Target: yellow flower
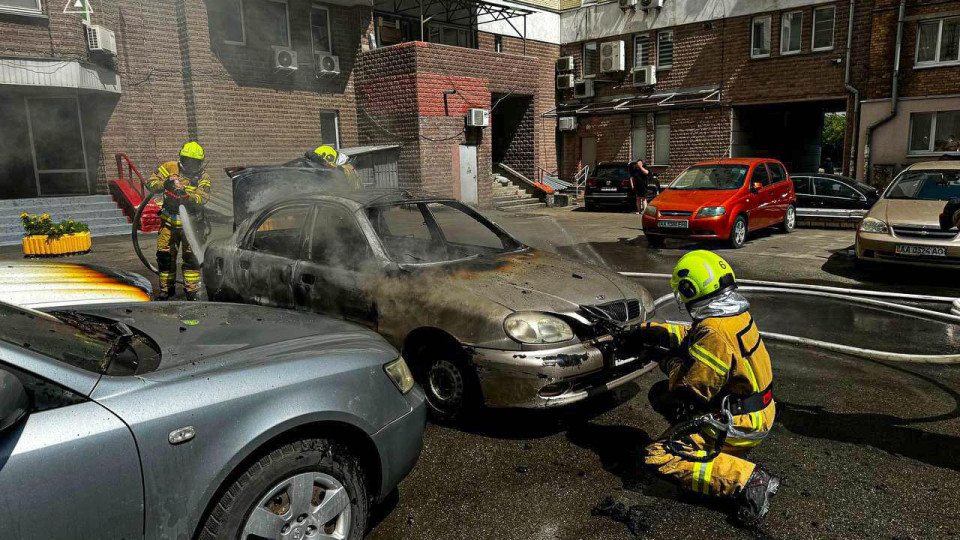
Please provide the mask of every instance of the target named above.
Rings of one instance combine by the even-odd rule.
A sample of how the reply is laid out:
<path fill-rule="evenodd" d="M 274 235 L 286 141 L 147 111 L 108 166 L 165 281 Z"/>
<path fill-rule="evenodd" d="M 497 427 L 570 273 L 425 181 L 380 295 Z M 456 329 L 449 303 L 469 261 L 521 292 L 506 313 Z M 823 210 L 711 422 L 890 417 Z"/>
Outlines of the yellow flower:
<path fill-rule="evenodd" d="M 52 217 L 48 214 L 45 213 L 40 216 L 41 221 L 42 220 L 50 220 L 51 218 Z"/>
<path fill-rule="evenodd" d="M 20 215 L 21 220 L 23 218 L 29 217 L 29 214 L 25 212 L 21 212 Z"/>

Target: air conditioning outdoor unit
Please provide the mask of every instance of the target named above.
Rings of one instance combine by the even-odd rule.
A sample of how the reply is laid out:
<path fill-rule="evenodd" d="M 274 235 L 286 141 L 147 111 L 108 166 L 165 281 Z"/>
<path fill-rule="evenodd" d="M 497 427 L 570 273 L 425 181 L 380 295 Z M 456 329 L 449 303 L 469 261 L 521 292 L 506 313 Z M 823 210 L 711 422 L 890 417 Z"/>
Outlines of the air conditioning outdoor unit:
<path fill-rule="evenodd" d="M 600 71 L 605 73 L 612 72 L 619 72 L 624 70 L 625 66 L 625 45 L 623 40 L 605 42 L 600 45 Z"/>
<path fill-rule="evenodd" d="M 659 9 L 663 7 L 665 0 L 639 0 L 641 9 L 645 10 L 654 9 Z"/>
<path fill-rule="evenodd" d="M 556 63 L 556 67 L 557 71 L 561 72 L 572 71 L 574 68 L 574 58 L 571 56 L 559 57 Z"/>
<path fill-rule="evenodd" d="M 274 69 L 277 70 L 291 72 L 298 70 L 297 53 L 295 50 L 285 47 L 275 46 L 273 47 Z"/>
<path fill-rule="evenodd" d="M 557 89 L 569 89 L 574 88 L 574 74 L 562 74 L 557 76 L 557 81 L 556 85 Z"/>
<path fill-rule="evenodd" d="M 574 117 L 560 117 L 559 120 L 559 130 L 564 131 L 573 131 L 577 129 L 577 119 Z"/>
<path fill-rule="evenodd" d="M 340 66 L 339 57 L 335 55 L 325 54 L 317 54 L 315 58 L 315 70 L 317 77 L 330 76 L 335 76 L 340 74 Z"/>
<path fill-rule="evenodd" d="M 656 74 L 656 66 L 642 66 L 640 67 L 635 67 L 632 72 L 633 78 L 633 85 L 637 87 L 651 86 L 657 83 Z"/>
<path fill-rule="evenodd" d="M 86 30 L 87 46 L 90 51 L 101 52 L 116 56 L 117 53 L 115 35 L 113 31 L 98 25 L 86 25 Z"/>
<path fill-rule="evenodd" d="M 466 124 L 469 127 L 489 127 L 489 110 L 478 108 L 472 108 L 467 111 Z"/>
<path fill-rule="evenodd" d="M 637 4 L 637 0 L 619 0 L 619 5 L 622 10 L 635 9 Z"/>
<path fill-rule="evenodd" d="M 589 79 L 585 80 L 581 80 L 575 81 L 574 90 L 574 94 L 576 98 L 588 98 L 594 96 L 594 81 Z"/>

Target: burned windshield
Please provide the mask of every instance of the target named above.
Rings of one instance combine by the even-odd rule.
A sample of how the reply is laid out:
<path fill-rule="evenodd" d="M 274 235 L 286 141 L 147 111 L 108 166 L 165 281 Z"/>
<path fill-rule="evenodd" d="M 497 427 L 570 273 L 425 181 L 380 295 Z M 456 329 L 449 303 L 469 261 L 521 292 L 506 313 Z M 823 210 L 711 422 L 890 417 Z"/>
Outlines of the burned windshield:
<path fill-rule="evenodd" d="M 427 264 L 451 261 L 488 254 L 513 251 L 524 246 L 478 216 L 467 212 L 454 203 L 441 201 L 426 203 L 411 203 L 374 207 L 367 210 L 368 217 L 390 259 L 399 264 Z"/>
<path fill-rule="evenodd" d="M 910 171 L 903 174 L 888 190 L 885 199 L 945 200 L 960 197 L 960 171 L 954 170 L 937 171 L 932 169 L 924 171 Z"/>
<path fill-rule="evenodd" d="M 706 165 L 691 167 L 682 173 L 668 188 L 674 190 L 734 190 L 742 187 L 749 167 L 745 165 Z"/>

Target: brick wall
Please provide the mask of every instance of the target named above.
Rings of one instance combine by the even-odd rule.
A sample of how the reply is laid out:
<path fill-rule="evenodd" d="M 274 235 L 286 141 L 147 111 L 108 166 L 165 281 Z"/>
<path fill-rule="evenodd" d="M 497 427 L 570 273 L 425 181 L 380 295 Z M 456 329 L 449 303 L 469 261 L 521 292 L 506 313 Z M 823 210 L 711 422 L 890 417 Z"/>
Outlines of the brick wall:
<path fill-rule="evenodd" d="M 19 56 L 39 58 L 57 58 L 69 60 L 86 60 L 88 56 L 86 48 L 84 31 L 79 14 L 63 14 L 63 8 L 58 1 L 50 3 L 45 1 L 43 7 L 46 17 L 32 17 L 0 13 L 0 56 Z"/>

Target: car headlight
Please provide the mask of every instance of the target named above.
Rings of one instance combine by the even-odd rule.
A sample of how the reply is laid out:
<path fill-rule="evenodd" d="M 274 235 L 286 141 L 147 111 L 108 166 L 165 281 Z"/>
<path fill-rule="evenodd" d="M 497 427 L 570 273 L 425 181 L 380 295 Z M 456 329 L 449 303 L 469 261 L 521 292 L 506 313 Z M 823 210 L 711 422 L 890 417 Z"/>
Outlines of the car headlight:
<path fill-rule="evenodd" d="M 411 390 L 415 384 L 413 376 L 403 357 L 402 356 L 395 360 L 383 366 L 386 373 L 396 386 L 401 393 L 405 394 Z"/>
<path fill-rule="evenodd" d="M 721 206 L 715 207 L 704 207 L 699 210 L 696 216 L 697 218 L 701 218 L 718 217 L 724 215 L 726 211 L 725 207 Z"/>
<path fill-rule="evenodd" d="M 509 315 L 504 321 L 504 329 L 509 336 L 518 342 L 532 344 L 554 343 L 568 341 L 574 337 L 573 330 L 566 322 L 559 318 L 545 313 L 531 312 L 520 312 Z"/>
<path fill-rule="evenodd" d="M 656 206 L 650 205 L 648 204 L 644 212 L 645 215 L 656 217 L 658 210 Z"/>
<path fill-rule="evenodd" d="M 872 233 L 888 233 L 889 231 L 887 224 L 883 221 L 872 217 L 865 217 L 861 223 L 860 227 L 860 231 Z"/>

